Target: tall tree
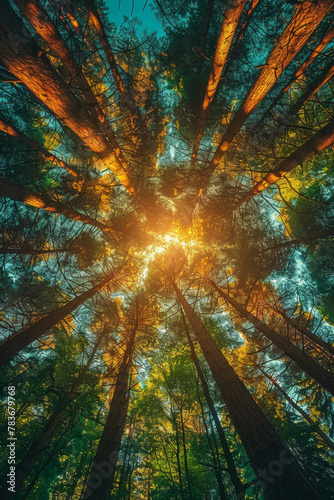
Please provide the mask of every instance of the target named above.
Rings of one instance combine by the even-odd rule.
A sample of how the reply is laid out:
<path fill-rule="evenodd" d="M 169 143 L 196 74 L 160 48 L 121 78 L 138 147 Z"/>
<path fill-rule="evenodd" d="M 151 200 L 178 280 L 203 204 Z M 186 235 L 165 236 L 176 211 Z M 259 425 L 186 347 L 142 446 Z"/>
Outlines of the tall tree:
<path fill-rule="evenodd" d="M 196 313 L 187 301 L 175 283 L 173 281 L 172 285 L 195 333 L 204 355 L 210 367 L 211 371 L 229 411 L 232 420 L 240 436 L 254 471 L 263 487 L 269 499 L 275 499 L 282 496 L 288 499 L 301 499 L 308 495 L 312 495 L 316 498 L 321 498 L 297 462 L 297 457 L 293 457 L 255 402 L 253 398 L 227 361 Z M 270 474 L 272 462 L 277 464 L 280 472 L 275 471 L 272 478 Z"/>
<path fill-rule="evenodd" d="M 334 140 L 334 120 L 330 120 L 329 123 L 317 132 L 299 148 L 283 160 L 273 171 L 266 174 L 263 179 L 256 183 L 254 187 L 243 195 L 243 197 L 238 202 L 233 205 L 233 210 L 237 208 L 282 178 L 294 168 L 309 158 L 333 144 Z"/>
<path fill-rule="evenodd" d="M 220 421 L 212 399 L 210 393 L 208 385 L 198 359 L 184 316 L 183 310 L 181 308 L 181 313 L 183 318 L 183 322 L 190 349 L 191 357 L 192 359 L 203 389 L 204 395 L 212 415 L 217 431 L 227 465 L 227 471 L 230 476 L 237 495 L 244 493 L 247 487 L 247 486 L 242 483 L 239 477 L 233 457 L 231 452 L 222 426 Z"/>
<path fill-rule="evenodd" d="M 205 125 L 209 112 L 210 105 L 215 95 L 233 39 L 238 22 L 247 0 L 238 0 L 229 4 L 224 14 L 224 16 L 220 32 L 217 43 L 215 54 L 213 61 L 212 68 L 207 86 L 203 103 L 198 122 L 196 137 L 192 154 L 191 169 L 194 169 L 198 151 Z"/>
<path fill-rule="evenodd" d="M 99 500 L 105 499 L 109 495 L 113 484 L 118 457 L 125 425 L 129 402 L 129 378 L 135 344 L 135 337 L 137 332 L 139 319 L 137 315 L 129 333 L 121 363 L 120 363 L 114 391 L 110 405 L 107 418 L 99 444 L 93 461 L 92 466 L 87 482 L 84 493 L 84 497 Z"/>
<path fill-rule="evenodd" d="M 311 1 L 306 1 L 298 5 L 295 13 L 278 40 L 265 65 L 253 84 L 246 97 L 241 104 L 227 128 L 214 155 L 211 160 L 209 166 L 203 171 L 198 190 L 199 196 L 209 181 L 212 174 L 218 165 L 234 138 L 253 111 L 267 94 L 276 82 L 279 77 L 284 70 L 303 46 L 325 16 L 332 6 L 331 0 L 324 0 L 316 4 Z"/>
<path fill-rule="evenodd" d="M 272 342 L 278 347 L 303 370 L 333 395 L 334 393 L 334 377 L 332 373 L 324 368 L 315 360 L 289 341 L 269 327 L 262 321 L 242 306 L 233 298 L 229 294 L 225 292 L 213 282 L 211 281 L 213 287 L 223 299 L 233 306 L 235 310 L 254 325 L 256 329 L 260 331 Z"/>
<path fill-rule="evenodd" d="M 138 198 L 135 188 L 130 178 L 131 174 L 126 166 L 119 145 L 111 145 L 105 136 L 93 122 L 84 108 L 80 106 L 78 101 L 70 88 L 58 75 L 43 52 L 25 28 L 21 20 L 14 11 L 7 0 L 1 0 L 1 6 L 4 12 L 4 16 L 0 25 L 0 29 L 3 34 L 0 44 L 2 53 L 1 58 L 6 67 L 24 83 L 55 115 L 58 119 L 63 121 L 93 152 L 97 153 L 105 166 L 111 169 L 129 193 Z"/>
<path fill-rule="evenodd" d="M 8 362 L 27 346 L 47 333 L 52 327 L 56 325 L 97 293 L 101 291 L 103 288 L 117 279 L 117 272 L 110 273 L 96 285 L 63 305 L 54 310 L 35 323 L 13 334 L 8 338 L 0 343 L 1 347 L 0 366 Z"/>

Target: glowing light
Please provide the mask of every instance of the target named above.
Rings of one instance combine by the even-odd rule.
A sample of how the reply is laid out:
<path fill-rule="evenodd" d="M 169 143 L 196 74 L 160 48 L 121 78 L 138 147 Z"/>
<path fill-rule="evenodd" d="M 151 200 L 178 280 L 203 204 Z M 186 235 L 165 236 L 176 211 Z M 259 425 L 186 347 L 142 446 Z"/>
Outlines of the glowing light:
<path fill-rule="evenodd" d="M 140 286 L 144 284 L 144 282 L 148 275 L 149 269 L 151 264 L 154 260 L 155 256 L 160 255 L 168 251 L 172 247 L 177 246 L 187 251 L 187 253 L 196 246 L 198 247 L 199 243 L 194 240 L 189 239 L 189 234 L 187 234 L 185 239 L 182 239 L 179 234 L 171 233 L 163 235 L 155 235 L 155 242 L 152 244 L 147 246 L 144 250 L 139 252 L 135 252 L 136 257 L 140 258 L 143 268 L 139 276 L 138 283 Z"/>

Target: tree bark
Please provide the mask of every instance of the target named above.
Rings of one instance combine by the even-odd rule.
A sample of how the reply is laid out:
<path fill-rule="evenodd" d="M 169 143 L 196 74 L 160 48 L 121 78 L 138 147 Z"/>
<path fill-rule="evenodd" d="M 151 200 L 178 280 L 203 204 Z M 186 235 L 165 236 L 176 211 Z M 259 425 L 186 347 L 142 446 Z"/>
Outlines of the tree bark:
<path fill-rule="evenodd" d="M 10 181 L 0 178 L 0 195 L 13 200 L 22 202 L 39 209 L 41 208 L 50 212 L 63 215 L 71 219 L 78 220 L 84 223 L 98 228 L 105 232 L 113 232 L 112 228 L 90 217 L 75 210 L 60 202 L 49 199 L 46 195 L 41 195 L 29 189 L 27 189 Z"/>
<path fill-rule="evenodd" d="M 254 128 L 257 130 L 262 126 L 264 120 L 270 113 L 273 108 L 277 105 L 284 95 L 290 88 L 295 81 L 297 81 L 300 76 L 304 74 L 307 69 L 313 61 L 326 47 L 330 43 L 334 37 L 334 28 L 331 28 L 323 37 L 319 43 L 297 70 L 294 75 L 285 86 L 271 104 L 269 108 L 261 119 Z"/>
<path fill-rule="evenodd" d="M 197 315 L 185 298 L 175 283 L 170 281 L 195 333 L 199 343 L 230 414 L 232 420 L 243 444 L 253 469 L 259 480 L 258 485 L 265 489 L 265 493 L 269 500 L 276 500 L 280 498 L 287 500 L 304 500 L 308 498 L 320 499 L 321 497 L 310 482 L 302 469 L 298 464 L 295 456 L 292 456 L 247 389 L 238 377 Z"/>
<path fill-rule="evenodd" d="M 246 202 L 282 178 L 294 168 L 311 157 L 333 144 L 334 140 L 334 118 L 329 123 L 317 132 L 306 142 L 300 147 L 281 162 L 273 171 L 268 173 L 261 181 L 257 182 L 253 188 L 244 194 L 244 196 L 236 203 L 231 208 L 232 211 L 239 207 Z"/>
<path fill-rule="evenodd" d="M 302 370 L 326 389 L 330 394 L 334 395 L 334 375 L 321 366 L 317 361 L 305 353 L 296 346 L 287 340 L 282 336 L 269 327 L 246 309 L 239 304 L 236 300 L 231 297 L 226 293 L 212 281 L 210 280 L 211 284 L 221 297 L 227 302 L 244 318 L 254 325 L 256 329 L 262 333 L 287 356 L 297 364 L 301 370 Z"/>
<path fill-rule="evenodd" d="M 84 492 L 83 500 L 105 500 L 109 495 L 113 485 L 116 467 L 126 420 L 129 401 L 129 374 L 132 363 L 132 357 L 134 349 L 134 341 L 138 326 L 138 318 L 131 332 L 118 373 L 115 388 L 106 422 L 93 463 Z"/>
<path fill-rule="evenodd" d="M 191 165 L 191 170 L 195 168 L 195 164 L 201 139 L 204 131 L 205 124 L 209 114 L 209 108 L 215 95 L 220 79 L 233 39 L 242 11 L 247 0 L 236 0 L 225 11 L 220 33 L 217 44 L 212 67 L 207 86 L 201 112 L 199 118 L 195 142 L 192 154 Z"/>
<path fill-rule="evenodd" d="M 15 137 L 28 146 L 28 148 L 39 153 L 44 159 L 48 161 L 55 162 L 58 167 L 66 169 L 69 173 L 75 177 L 78 177 L 79 173 L 75 168 L 70 166 L 59 158 L 40 145 L 34 140 L 30 138 L 10 124 L 0 115 L 0 130 L 5 133 L 13 137 Z"/>
<path fill-rule="evenodd" d="M 193 343 L 185 320 L 183 311 L 181 308 L 181 313 L 183 320 L 183 322 L 190 349 L 191 357 L 202 385 L 205 398 L 214 421 L 227 465 L 227 471 L 230 476 L 233 485 L 235 489 L 236 494 L 244 493 L 247 487 L 242 483 L 237 472 L 232 453 L 231 452 L 222 426 L 210 394 L 209 388 L 195 351 Z"/>
<path fill-rule="evenodd" d="M 2 15 L 0 19 L 0 45 L 1 59 L 9 71 L 19 78 L 26 86 L 34 94 L 51 110 L 53 114 L 67 126 L 94 152 L 98 154 L 104 166 L 110 168 L 122 184 L 133 197 L 138 196 L 126 167 L 119 147 L 111 145 L 99 128 L 92 124 L 89 114 L 79 103 L 69 86 L 61 79 L 37 44 L 24 27 L 23 23 L 11 7 L 8 0 L 0 0 Z"/>
<path fill-rule="evenodd" d="M 0 367 L 12 359 L 21 351 L 33 342 L 37 340 L 74 311 L 80 306 L 93 296 L 114 279 L 116 273 L 110 273 L 101 282 L 80 295 L 71 300 L 66 304 L 59 307 L 51 312 L 35 323 L 13 334 L 7 339 L 3 340 L 0 344 L 1 351 L 0 354 Z"/>
<path fill-rule="evenodd" d="M 284 70 L 303 46 L 325 16 L 333 6 L 333 0 L 323 0 L 315 3 L 311 0 L 307 0 L 296 7 L 296 11 L 277 42 L 268 59 L 252 86 L 243 102 L 238 109 L 230 123 L 208 167 L 202 171 L 201 178 L 198 188 L 197 197 L 198 198 L 207 185 L 213 173 L 233 140 L 247 119 L 258 105 L 271 89 Z"/>
<path fill-rule="evenodd" d="M 241 41 L 252 19 L 253 14 L 255 10 L 258 5 L 260 0 L 252 0 L 249 5 L 245 18 L 241 26 L 240 30 L 237 31 L 236 36 L 235 42 L 231 49 L 229 58 L 226 62 L 224 69 L 223 76 L 228 75 L 231 67 L 239 51 Z"/>
<path fill-rule="evenodd" d="M 41 37 L 49 46 L 61 61 L 69 75 L 81 92 L 87 102 L 90 106 L 90 110 L 94 118 L 99 122 L 102 129 L 106 134 L 111 143 L 115 149 L 119 148 L 114 134 L 106 119 L 103 111 L 100 106 L 96 97 L 92 91 L 81 68 L 75 60 L 65 42 L 56 28 L 52 23 L 47 13 L 38 0 L 14 0 L 26 18 Z M 124 156 L 121 161 L 125 161 Z"/>

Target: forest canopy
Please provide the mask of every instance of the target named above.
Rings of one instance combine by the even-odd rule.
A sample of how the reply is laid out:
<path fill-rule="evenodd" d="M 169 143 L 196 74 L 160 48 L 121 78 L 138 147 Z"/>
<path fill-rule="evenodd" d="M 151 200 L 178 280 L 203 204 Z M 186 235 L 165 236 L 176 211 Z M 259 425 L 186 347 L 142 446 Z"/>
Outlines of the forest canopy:
<path fill-rule="evenodd" d="M 118 0 L 0 0 L 0 260 L 1 264 L 0 337 L 2 443 L 15 443 L 1 446 L 1 499 L 180 500 L 328 500 L 334 497 L 334 279 L 334 109 L 333 92 L 334 15 L 333 0 L 150 0 L 142 9 L 152 9 L 161 28 L 155 32 L 132 15 L 120 21 Z"/>

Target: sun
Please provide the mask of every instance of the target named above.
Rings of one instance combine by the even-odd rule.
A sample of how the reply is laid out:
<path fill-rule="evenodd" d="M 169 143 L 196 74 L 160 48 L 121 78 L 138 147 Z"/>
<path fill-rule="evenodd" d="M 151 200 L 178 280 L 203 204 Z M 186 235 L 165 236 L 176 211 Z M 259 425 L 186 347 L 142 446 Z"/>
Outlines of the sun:
<path fill-rule="evenodd" d="M 145 247 L 145 249 L 135 252 L 133 256 L 140 260 L 141 270 L 138 279 L 139 286 L 143 286 L 148 275 L 150 268 L 154 263 L 157 256 L 170 253 L 177 249 L 182 249 L 188 261 L 200 245 L 200 242 L 193 239 L 190 234 L 181 234 L 177 231 L 164 234 L 155 234 L 154 237 L 153 242 Z"/>

